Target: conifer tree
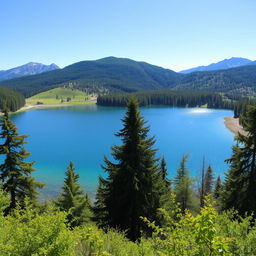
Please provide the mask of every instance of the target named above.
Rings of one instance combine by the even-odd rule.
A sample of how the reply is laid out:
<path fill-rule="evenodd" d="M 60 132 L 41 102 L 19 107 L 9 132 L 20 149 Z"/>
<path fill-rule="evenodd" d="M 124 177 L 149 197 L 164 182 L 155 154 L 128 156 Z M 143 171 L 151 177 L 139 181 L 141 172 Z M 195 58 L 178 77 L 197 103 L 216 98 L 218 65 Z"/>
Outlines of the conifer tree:
<path fill-rule="evenodd" d="M 68 212 L 67 218 L 69 223 L 72 228 L 76 226 L 80 225 L 85 222 L 88 221 L 91 216 L 90 209 L 90 200 L 88 195 L 84 195 L 84 193 L 79 184 L 78 185 L 79 174 L 75 174 L 75 170 L 73 162 L 70 163 L 65 174 L 66 176 L 64 180 L 64 184 L 62 188 L 63 192 L 56 201 L 56 205 L 60 208 L 60 210 Z"/>
<path fill-rule="evenodd" d="M 241 122 L 245 131 L 247 132 L 247 135 L 243 135 L 239 133 L 236 137 L 237 145 L 232 147 L 233 153 L 230 159 L 225 160 L 231 165 L 228 171 L 224 185 L 223 202 L 223 208 L 228 209 L 234 207 L 240 214 L 251 213 L 256 213 L 256 145 L 256 106 L 248 106 L 247 110 L 245 115 L 241 117 Z"/>
<path fill-rule="evenodd" d="M 166 162 L 164 157 L 162 157 L 160 165 L 160 175 L 162 178 L 162 180 L 166 189 L 166 190 L 170 190 L 171 182 L 167 177 L 168 175 L 168 171 L 166 167 Z"/>
<path fill-rule="evenodd" d="M 201 206 L 201 208 L 204 207 L 205 190 L 205 157 L 203 157 L 203 161 L 201 173 L 201 180 L 200 185 L 198 191 L 199 189 L 200 208 Z"/>
<path fill-rule="evenodd" d="M 219 198 L 221 194 L 222 186 L 220 176 L 218 176 L 215 186 L 214 191 L 214 198 L 218 199 Z"/>
<path fill-rule="evenodd" d="M 143 232 L 149 231 L 145 224 L 141 221 L 140 217 L 145 217 L 151 220 L 157 220 L 157 210 L 160 206 L 160 186 L 164 186 L 162 182 L 160 185 L 159 168 L 155 155 L 156 149 L 151 148 L 155 142 L 154 137 L 148 138 L 149 127 L 145 126 L 145 122 L 138 110 L 138 103 L 134 100 L 130 100 L 127 107 L 127 112 L 122 120 L 123 128 L 115 135 L 122 138 L 122 145 L 118 146 L 116 145 L 112 147 L 112 155 L 116 163 L 109 161 L 106 157 L 104 158 L 105 164 L 104 169 L 108 175 L 106 179 L 100 178 L 101 183 L 98 190 L 96 205 L 99 206 L 96 212 L 100 213 L 96 217 L 98 222 L 107 226 L 117 228 L 126 232 L 128 238 L 134 241 L 140 238 Z"/>
<path fill-rule="evenodd" d="M 184 215 L 186 209 L 191 209 L 193 206 L 193 197 L 194 191 L 193 193 L 192 185 L 193 181 L 192 180 L 189 176 L 189 172 L 186 166 L 188 155 L 183 155 L 183 156 L 180 163 L 180 168 L 177 169 L 177 175 L 174 180 L 174 190 L 176 197 L 176 201 L 181 204 L 180 205 L 181 210 Z"/>
<path fill-rule="evenodd" d="M 171 209 L 173 206 L 171 199 L 170 201 L 171 196 L 172 188 L 171 189 L 172 181 L 167 177 L 168 175 L 168 171 L 166 167 L 166 162 L 163 156 L 160 163 L 159 178 L 160 178 L 159 185 L 160 189 L 161 201 L 162 208 L 166 209 L 167 211 Z"/>
<path fill-rule="evenodd" d="M 43 184 L 38 182 L 32 177 L 29 175 L 36 170 L 32 167 L 35 162 L 25 162 L 25 159 L 31 155 L 25 150 L 24 146 L 27 135 L 19 135 L 17 129 L 15 125 L 9 118 L 8 111 L 4 109 L 4 115 L 0 122 L 1 128 L 0 137 L 2 144 L 0 144 L 0 155 L 3 155 L 4 160 L 2 164 L 0 164 L 0 178 L 2 182 L 2 186 L 3 190 L 7 192 L 10 196 L 10 204 L 6 210 L 6 214 L 7 214 L 18 205 L 22 207 L 24 206 L 24 201 L 27 196 L 31 203 L 36 203 L 37 193 L 36 189 L 43 187 Z"/>
<path fill-rule="evenodd" d="M 204 191 L 205 195 L 207 195 L 212 194 L 213 190 L 214 178 L 212 169 L 210 165 L 209 165 L 206 172 L 205 176 L 204 187 Z"/>

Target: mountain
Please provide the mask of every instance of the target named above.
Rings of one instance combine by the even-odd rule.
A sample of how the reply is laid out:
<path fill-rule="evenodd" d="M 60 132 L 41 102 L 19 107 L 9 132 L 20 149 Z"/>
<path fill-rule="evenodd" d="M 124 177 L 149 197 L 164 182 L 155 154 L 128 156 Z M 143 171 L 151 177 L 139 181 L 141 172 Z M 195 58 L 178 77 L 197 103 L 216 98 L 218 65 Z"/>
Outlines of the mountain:
<path fill-rule="evenodd" d="M 210 64 L 211 65 L 205 66 L 201 66 L 185 70 L 179 72 L 185 74 L 186 74 L 199 71 L 210 71 L 226 69 L 238 67 L 240 66 L 249 65 L 252 61 L 248 59 L 245 58 L 233 57 L 232 58 L 223 60 L 219 62 Z"/>
<path fill-rule="evenodd" d="M 228 69 L 214 71 L 198 72 L 194 72 L 186 75 L 181 79 L 177 85 L 171 89 L 178 90 L 204 91 L 217 92 L 225 92 L 229 93 L 242 95 L 247 96 L 256 96 L 256 64 L 251 63 L 251 65 Z"/>
<path fill-rule="evenodd" d="M 211 71 L 204 71 L 185 74 L 177 73 L 171 70 L 166 69 L 146 63 L 124 58 L 107 57 L 102 59 L 91 61 L 84 61 L 73 64 L 64 68 L 30 76 L 26 76 L 0 82 L 0 86 L 4 86 L 19 92 L 28 97 L 44 91 L 58 87 L 74 88 L 90 92 L 102 93 L 109 92 L 134 92 L 146 90 L 152 90 L 167 89 L 176 90 L 199 91 L 221 92 L 228 93 L 238 94 L 246 96 L 256 96 L 256 62 L 251 62 L 247 65 L 234 68 Z"/>
<path fill-rule="evenodd" d="M 48 72 L 14 79 L 0 82 L 0 86 L 5 86 L 20 92 L 27 97 L 46 90 L 61 86 L 85 89 L 103 90 L 132 92 L 144 90 L 152 90 L 171 87 L 177 84 L 183 75 L 170 70 L 166 69 L 143 62 L 138 62 L 130 59 L 122 58 L 108 57 L 102 59 L 91 61 L 84 61 L 73 64 L 62 69 L 55 70 Z"/>
<path fill-rule="evenodd" d="M 30 62 L 30 63 L 7 70 L 1 70 L 0 73 L 0 81 L 11 79 L 15 78 L 29 75 L 33 75 L 41 73 L 46 72 L 57 69 L 59 69 L 59 68 L 56 64 L 46 65 L 40 63 Z"/>

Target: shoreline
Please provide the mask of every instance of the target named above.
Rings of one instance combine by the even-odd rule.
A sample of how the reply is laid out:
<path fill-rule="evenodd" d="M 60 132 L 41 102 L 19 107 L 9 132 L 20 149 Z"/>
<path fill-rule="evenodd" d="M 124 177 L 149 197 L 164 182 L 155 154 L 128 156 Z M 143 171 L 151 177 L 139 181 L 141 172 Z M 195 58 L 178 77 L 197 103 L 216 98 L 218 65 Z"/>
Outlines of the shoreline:
<path fill-rule="evenodd" d="M 68 106 L 83 105 L 92 104 L 96 104 L 97 101 L 93 99 L 94 100 L 89 100 L 83 103 L 79 102 L 75 103 L 75 102 L 67 104 L 63 103 L 64 104 L 49 104 L 31 105 L 27 105 L 27 104 L 18 110 L 14 112 L 9 112 L 9 114 L 14 114 L 30 110 L 35 109 L 49 108 L 58 107 L 64 107 Z M 2 114 L 4 113 L 0 112 L 0 116 L 4 115 Z"/>
<path fill-rule="evenodd" d="M 79 105 L 96 104 L 96 100 L 88 100 L 83 103 L 79 102 L 74 102 L 67 104 L 68 103 L 56 104 L 47 104 L 31 105 L 26 105 L 18 110 L 14 112 L 11 113 L 18 113 L 34 109 L 46 108 L 57 107 L 62 107 L 78 105 Z"/>
<path fill-rule="evenodd" d="M 227 129 L 228 129 L 233 133 L 236 135 L 238 135 L 238 133 L 242 134 L 243 135 L 247 135 L 247 133 L 239 123 L 239 119 L 238 118 L 230 117 L 224 117 L 224 123 Z"/>

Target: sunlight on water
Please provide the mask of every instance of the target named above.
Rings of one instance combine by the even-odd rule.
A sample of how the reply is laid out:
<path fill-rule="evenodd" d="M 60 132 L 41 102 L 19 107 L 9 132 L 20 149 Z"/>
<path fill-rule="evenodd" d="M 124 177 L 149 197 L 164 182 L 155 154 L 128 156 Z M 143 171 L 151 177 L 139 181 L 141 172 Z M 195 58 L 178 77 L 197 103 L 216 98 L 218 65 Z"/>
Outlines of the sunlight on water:
<path fill-rule="evenodd" d="M 212 112 L 212 110 L 204 108 L 197 108 L 189 110 L 188 114 L 189 113 L 190 114 L 206 114 L 207 112 L 207 114 Z"/>

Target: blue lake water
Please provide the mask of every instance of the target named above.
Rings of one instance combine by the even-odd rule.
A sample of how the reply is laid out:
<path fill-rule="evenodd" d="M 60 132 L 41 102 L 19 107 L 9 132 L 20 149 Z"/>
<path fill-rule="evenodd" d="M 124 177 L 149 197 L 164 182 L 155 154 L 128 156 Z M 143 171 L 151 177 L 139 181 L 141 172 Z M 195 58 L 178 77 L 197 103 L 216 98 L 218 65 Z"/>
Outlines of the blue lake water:
<path fill-rule="evenodd" d="M 64 174 L 69 161 L 73 161 L 77 171 L 80 175 L 80 182 L 84 189 L 93 196 L 96 189 L 99 175 L 105 175 L 100 165 L 103 164 L 104 154 L 111 159 L 111 145 L 120 144 L 120 140 L 113 135 L 123 127 L 120 119 L 124 116 L 125 108 L 104 107 L 93 105 L 74 106 L 31 110 L 10 116 L 17 126 L 20 134 L 28 134 L 26 149 L 32 153 L 30 160 L 36 161 L 35 167 L 37 171 L 33 174 L 37 179 L 47 184 L 42 192 L 45 197 L 55 197 L 59 191 L 63 182 Z M 229 166 L 223 161 L 231 155 L 231 148 L 234 143 L 234 135 L 225 127 L 223 117 L 232 115 L 232 111 L 223 110 L 188 108 L 154 107 L 146 107 L 140 109 L 143 116 L 151 127 L 150 135 L 156 135 L 156 142 L 155 146 L 158 150 L 158 156 L 165 156 L 168 166 L 170 177 L 174 177 L 176 168 L 178 168 L 180 160 L 183 154 L 189 154 L 188 167 L 192 176 L 197 176 L 202 166 L 202 160 L 204 156 L 206 165 L 211 164 L 215 173 L 223 176 Z"/>

